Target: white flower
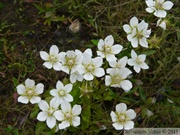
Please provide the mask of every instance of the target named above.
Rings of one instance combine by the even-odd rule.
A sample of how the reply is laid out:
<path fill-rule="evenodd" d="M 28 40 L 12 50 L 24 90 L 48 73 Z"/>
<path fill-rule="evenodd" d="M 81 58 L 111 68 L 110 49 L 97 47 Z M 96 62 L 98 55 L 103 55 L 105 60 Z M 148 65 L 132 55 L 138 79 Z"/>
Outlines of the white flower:
<path fill-rule="evenodd" d="M 112 69 L 109 74 L 111 75 L 106 75 L 105 78 L 105 85 L 108 86 L 114 87 L 118 87 L 122 88 L 125 92 L 128 92 L 132 87 L 132 83 L 128 80 L 125 79 L 129 76 L 128 75 L 132 73 L 128 68 L 123 68 L 119 69 L 115 68 L 117 69 Z"/>
<path fill-rule="evenodd" d="M 61 123 L 59 125 L 59 129 L 64 129 L 70 126 L 70 125 L 76 127 L 80 125 L 80 117 L 78 116 L 81 112 L 82 109 L 80 105 L 74 105 L 72 109 L 70 103 L 66 102 L 63 102 L 61 105 L 61 109 L 63 110 L 59 110 L 55 112 L 55 116 L 57 120 L 61 121 Z"/>
<path fill-rule="evenodd" d="M 146 11 L 150 13 L 154 13 L 154 14 L 156 17 L 165 18 L 167 14 L 168 13 L 164 10 L 170 10 L 172 8 L 173 4 L 171 1 L 159 0 L 154 0 L 156 1 L 152 0 L 147 0 L 145 1 L 147 6 L 148 6 L 146 9 Z"/>
<path fill-rule="evenodd" d="M 103 61 L 101 57 L 91 58 L 91 56 L 89 54 L 85 53 L 84 54 L 82 65 L 81 64 L 78 68 L 79 73 L 83 75 L 84 79 L 90 81 L 88 80 L 93 80 L 95 75 L 97 77 L 102 77 L 105 73 L 103 68 L 101 68 Z"/>
<path fill-rule="evenodd" d="M 48 53 L 44 51 L 40 51 L 40 57 L 45 61 L 43 65 L 49 69 L 53 68 L 54 70 L 59 71 L 61 70 L 60 56 L 58 47 L 56 45 L 52 45 L 50 48 L 50 51 L 48 55 Z"/>
<path fill-rule="evenodd" d="M 133 128 L 134 126 L 134 122 L 131 120 L 133 119 L 137 116 L 136 115 L 135 111 L 131 109 L 127 110 L 127 108 L 126 104 L 122 103 L 120 103 L 116 105 L 116 109 L 115 113 L 114 111 L 111 111 L 110 116 L 111 114 L 111 118 L 113 122 L 113 124 L 112 124 L 115 129 L 118 130 L 122 130 L 124 128 L 125 130 L 129 130 Z"/>
<path fill-rule="evenodd" d="M 132 17 L 130 20 L 130 25 L 127 24 L 123 25 L 123 27 L 124 31 L 128 34 L 131 34 L 134 28 L 136 28 L 139 22 L 137 18 L 138 17 Z"/>
<path fill-rule="evenodd" d="M 36 85 L 35 84 L 34 80 L 32 80 L 28 78 L 28 79 L 25 80 L 25 85 L 21 84 L 16 87 L 17 88 L 17 92 L 20 96 L 18 98 L 18 102 L 20 102 L 26 104 L 29 102 L 33 103 L 31 104 L 37 103 L 42 99 L 39 96 L 39 94 L 42 94 L 44 90 L 44 85 L 41 83 L 40 83 Z"/>
<path fill-rule="evenodd" d="M 71 92 L 72 88 L 72 84 L 68 84 L 64 86 L 62 82 L 60 81 L 59 80 L 56 84 L 56 89 L 52 89 L 50 92 L 51 95 L 54 96 L 52 100 L 57 100 L 57 101 L 60 105 L 63 101 L 72 102 L 73 101 L 73 97 L 69 94 Z"/>
<path fill-rule="evenodd" d="M 126 56 L 122 57 L 124 58 L 119 59 L 116 61 L 109 61 L 109 65 L 113 68 L 108 68 L 106 69 L 107 73 L 110 73 L 110 69 L 111 70 L 115 68 L 120 68 L 118 69 L 125 67 L 127 63 L 128 59 L 128 57 Z"/>
<path fill-rule="evenodd" d="M 150 117 L 154 115 L 154 113 L 148 109 L 146 109 L 146 113 L 148 117 Z"/>
<path fill-rule="evenodd" d="M 131 50 L 131 57 L 133 57 L 128 60 L 128 63 L 131 67 L 132 65 L 134 69 L 138 74 L 140 72 L 141 68 L 144 69 L 149 69 L 149 66 L 144 62 L 146 58 L 146 55 L 145 54 L 137 55 L 135 51 L 133 50 Z"/>
<path fill-rule="evenodd" d="M 147 24 L 144 20 L 139 23 L 138 24 L 138 19 L 136 17 L 132 17 L 134 18 L 131 18 L 130 23 L 130 25 L 126 24 L 123 27 L 124 31 L 128 34 L 127 36 L 128 42 L 129 40 L 134 48 L 138 47 L 138 45 L 141 45 L 143 47 L 149 48 L 148 47 L 147 37 L 148 39 L 151 33 L 151 30 L 147 30 L 148 28 L 148 22 Z"/>
<path fill-rule="evenodd" d="M 82 55 L 80 54 L 78 54 L 73 51 L 67 51 L 66 53 L 62 52 L 60 56 L 62 65 L 61 68 L 61 70 L 68 74 L 71 72 L 69 71 L 74 72 L 77 68 L 82 62 Z"/>
<path fill-rule="evenodd" d="M 75 83 L 77 80 L 81 82 L 83 81 L 83 77 L 79 72 L 77 69 L 76 71 L 72 72 L 71 71 L 70 77 L 70 81 L 71 83 Z"/>
<path fill-rule="evenodd" d="M 54 113 L 55 115 L 55 113 L 58 109 L 59 104 L 53 100 L 50 101 L 50 106 L 46 101 L 42 100 L 41 100 L 38 105 L 39 107 L 42 111 L 38 113 L 40 114 L 37 115 L 37 119 L 40 121 L 46 121 L 47 126 L 52 129 L 56 124 L 56 119 Z"/>
<path fill-rule="evenodd" d="M 157 21 L 157 25 L 155 26 L 160 26 L 162 29 L 166 30 L 166 20 L 164 20 L 161 18 Z"/>
<path fill-rule="evenodd" d="M 119 44 L 113 45 L 114 43 L 114 39 L 112 35 L 110 35 L 108 36 L 104 39 L 105 40 L 101 39 L 99 40 L 98 44 L 98 48 L 97 55 L 101 56 L 102 58 L 106 58 L 107 61 L 113 61 L 114 59 L 114 62 L 117 58 L 116 59 L 115 54 L 117 54 L 121 51 L 123 47 L 120 45 Z"/>

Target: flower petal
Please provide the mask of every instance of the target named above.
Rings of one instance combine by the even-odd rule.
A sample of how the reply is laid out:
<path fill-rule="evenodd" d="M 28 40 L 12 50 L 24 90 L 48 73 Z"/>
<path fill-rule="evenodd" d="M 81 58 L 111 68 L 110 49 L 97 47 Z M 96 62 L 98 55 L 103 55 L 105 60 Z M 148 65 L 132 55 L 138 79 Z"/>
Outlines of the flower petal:
<path fill-rule="evenodd" d="M 73 85 L 72 84 L 69 84 L 65 85 L 64 89 L 66 93 L 69 93 L 72 89 Z"/>
<path fill-rule="evenodd" d="M 130 22 L 130 26 L 133 27 L 137 26 L 138 22 L 138 21 L 137 17 L 132 17 L 134 18 L 131 18 Z"/>
<path fill-rule="evenodd" d="M 18 102 L 20 102 L 26 104 L 29 102 L 29 98 L 28 100 L 27 96 L 19 96 L 18 98 Z"/>
<path fill-rule="evenodd" d="M 136 114 L 134 110 L 130 109 L 126 111 L 126 115 L 131 119 L 134 119 L 136 116 Z"/>
<path fill-rule="evenodd" d="M 56 45 L 52 45 L 50 48 L 50 54 L 52 55 L 56 55 L 54 56 L 58 55 L 59 51 L 58 47 Z"/>
<path fill-rule="evenodd" d="M 112 80 L 110 76 L 108 75 L 106 75 L 105 78 L 105 85 L 108 86 L 111 84 Z"/>
<path fill-rule="evenodd" d="M 137 55 L 135 51 L 133 50 L 131 50 L 131 56 L 134 61 L 137 57 Z"/>
<path fill-rule="evenodd" d="M 40 83 L 36 85 L 35 92 L 37 94 L 42 94 L 44 90 L 44 85 L 41 83 Z"/>
<path fill-rule="evenodd" d="M 156 10 L 158 11 L 154 12 L 154 15 L 158 17 L 162 18 L 166 17 L 167 13 L 165 10 Z"/>
<path fill-rule="evenodd" d="M 90 73 L 85 73 L 87 74 L 83 74 L 85 75 L 83 76 L 85 80 L 89 81 L 94 79 L 94 76 Z"/>
<path fill-rule="evenodd" d="M 145 39 L 144 37 L 140 39 L 140 43 L 139 44 L 143 47 L 148 48 L 148 43 L 146 39 L 146 37 Z"/>
<path fill-rule="evenodd" d="M 76 116 L 80 114 L 82 110 L 82 107 L 79 105 L 74 105 L 72 109 L 72 112 L 73 116 Z"/>
<path fill-rule="evenodd" d="M 98 49 L 102 51 L 104 48 L 104 42 L 101 38 L 98 43 Z"/>
<path fill-rule="evenodd" d="M 52 129 L 56 124 L 56 120 L 54 116 L 49 116 L 46 121 L 47 126 Z"/>
<path fill-rule="evenodd" d="M 112 120 L 112 122 L 116 122 L 117 120 L 117 116 L 114 111 L 111 111 L 110 115 Z"/>
<path fill-rule="evenodd" d="M 162 6 L 165 10 L 170 10 L 173 6 L 174 5 L 171 1 L 167 1 L 163 3 Z"/>
<path fill-rule="evenodd" d="M 128 80 L 124 80 L 120 82 L 120 85 L 125 92 L 128 92 L 132 87 L 132 83 Z"/>
<path fill-rule="evenodd" d="M 40 57 L 45 61 L 47 61 L 49 58 L 49 54 L 48 53 L 44 51 L 40 51 Z"/>
<path fill-rule="evenodd" d="M 97 77 L 103 77 L 101 76 L 105 75 L 105 73 L 103 68 L 97 68 L 96 70 L 95 68 L 94 75 Z"/>
<path fill-rule="evenodd" d="M 149 69 L 149 66 L 145 63 L 143 63 L 140 65 L 142 69 Z"/>
<path fill-rule="evenodd" d="M 67 112 L 71 111 L 71 106 L 69 102 L 65 101 L 61 104 L 61 108 L 63 112 Z"/>
<path fill-rule="evenodd" d="M 38 103 L 39 108 L 44 111 L 47 111 L 49 107 L 48 103 L 46 101 L 42 100 Z"/>
<path fill-rule="evenodd" d="M 118 45 L 113 45 L 112 49 L 112 53 L 115 54 L 117 54 L 121 52 L 123 48 L 122 46 L 117 44 Z"/>
<path fill-rule="evenodd" d="M 76 127 L 80 125 L 80 117 L 77 117 L 77 116 L 73 118 L 72 120 L 72 124 L 75 128 Z"/>
<path fill-rule="evenodd" d="M 133 68 L 137 73 L 139 73 L 141 69 L 140 66 L 141 65 L 135 64 Z"/>
<path fill-rule="evenodd" d="M 117 59 L 114 54 L 107 54 L 106 56 L 106 60 L 109 61 L 116 61 Z"/>
<path fill-rule="evenodd" d="M 114 39 L 112 35 L 110 35 L 106 37 L 104 41 L 105 45 L 112 46 L 114 43 Z"/>
<path fill-rule="evenodd" d="M 57 62 L 53 64 L 53 69 L 56 71 L 60 71 L 61 69 L 62 64 L 59 62 Z"/>
<path fill-rule="evenodd" d="M 123 125 L 119 123 L 115 122 L 117 123 L 114 123 L 112 124 L 115 129 L 118 130 L 122 130 L 123 129 Z"/>
<path fill-rule="evenodd" d="M 119 113 L 125 112 L 127 109 L 127 107 L 125 103 L 120 103 L 116 105 L 116 111 Z"/>
<path fill-rule="evenodd" d="M 48 117 L 48 116 L 47 112 L 42 111 L 37 115 L 37 119 L 40 121 L 45 121 Z"/>
<path fill-rule="evenodd" d="M 41 99 L 39 96 L 33 96 L 30 100 L 30 101 L 32 104 L 39 103 Z"/>
<path fill-rule="evenodd" d="M 128 34 L 132 32 L 132 31 L 131 27 L 127 24 L 123 25 L 123 30 Z"/>
<path fill-rule="evenodd" d="M 55 118 L 59 121 L 63 121 L 65 119 L 64 115 L 61 110 L 58 110 L 54 112 L 54 114 Z"/>
<path fill-rule="evenodd" d="M 26 89 L 24 85 L 22 84 L 18 85 L 16 88 L 19 95 L 20 93 L 20 95 L 25 93 L 26 91 Z"/>
<path fill-rule="evenodd" d="M 124 129 L 127 130 L 134 128 L 134 122 L 132 121 L 127 121 L 124 125 Z"/>
<path fill-rule="evenodd" d="M 53 63 L 47 62 L 46 62 L 43 64 L 46 68 L 51 69 L 53 65 L 51 64 Z"/>
<path fill-rule="evenodd" d="M 72 102 L 73 101 L 73 97 L 69 94 L 66 94 L 66 96 L 64 96 L 64 99 L 69 102 Z"/>
<path fill-rule="evenodd" d="M 131 41 L 131 43 L 134 48 L 138 47 L 138 40 L 135 36 Z"/>
<path fill-rule="evenodd" d="M 63 122 L 59 124 L 59 129 L 61 129 L 59 130 L 64 129 L 70 126 L 70 125 L 69 121 L 63 121 Z"/>
<path fill-rule="evenodd" d="M 59 90 L 64 89 L 64 85 L 61 81 L 57 81 L 56 85 L 56 89 Z"/>
<path fill-rule="evenodd" d="M 103 60 L 101 57 L 97 57 L 92 60 L 94 65 L 96 66 L 94 67 L 98 67 L 102 66 Z"/>
<path fill-rule="evenodd" d="M 29 78 L 25 80 L 25 85 L 29 88 L 31 88 L 35 86 L 35 81 L 31 79 L 29 79 Z"/>

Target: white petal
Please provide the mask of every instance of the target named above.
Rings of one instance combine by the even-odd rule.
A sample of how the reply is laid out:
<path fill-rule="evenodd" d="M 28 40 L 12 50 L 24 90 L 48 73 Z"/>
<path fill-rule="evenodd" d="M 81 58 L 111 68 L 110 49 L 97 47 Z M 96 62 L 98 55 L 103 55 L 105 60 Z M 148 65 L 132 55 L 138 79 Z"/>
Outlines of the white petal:
<path fill-rule="evenodd" d="M 29 98 L 28 100 L 27 96 L 19 96 L 18 98 L 18 102 L 20 102 L 26 104 L 29 102 Z"/>
<path fill-rule="evenodd" d="M 128 80 L 124 80 L 120 82 L 120 85 L 125 92 L 128 92 L 132 87 L 132 83 Z"/>
<path fill-rule="evenodd" d="M 63 121 L 63 122 L 59 124 L 59 129 L 61 129 L 59 130 L 64 129 L 70 126 L 70 125 L 69 121 Z"/>
<path fill-rule="evenodd" d="M 131 56 L 133 60 L 134 58 L 134 61 L 137 57 L 137 55 L 135 51 L 133 50 L 131 50 Z"/>
<path fill-rule="evenodd" d="M 61 104 L 61 108 L 63 112 L 67 112 L 71 111 L 71 106 L 69 102 L 65 101 Z"/>
<path fill-rule="evenodd" d="M 152 13 L 156 10 L 154 8 L 150 7 L 149 7 L 145 9 L 148 13 Z"/>
<path fill-rule="evenodd" d="M 30 101 L 32 104 L 39 103 L 41 99 L 40 97 L 36 96 L 35 96 L 31 98 Z"/>
<path fill-rule="evenodd" d="M 110 115 L 112 120 L 112 122 L 116 122 L 117 120 L 117 116 L 114 111 L 111 111 Z"/>
<path fill-rule="evenodd" d="M 94 67 L 98 67 L 102 66 L 103 60 L 101 57 L 97 57 L 93 59 L 93 64 L 96 66 Z"/>
<path fill-rule="evenodd" d="M 142 69 L 149 69 L 149 66 L 145 63 L 143 63 L 140 65 Z"/>
<path fill-rule="evenodd" d="M 65 119 L 64 115 L 61 110 L 58 110 L 54 112 L 54 114 L 55 118 L 59 121 L 61 121 Z"/>
<path fill-rule="evenodd" d="M 155 5 L 153 4 L 155 4 L 153 0 L 147 0 L 145 1 L 147 5 L 148 6 L 150 7 Z"/>
<path fill-rule="evenodd" d="M 135 36 L 131 41 L 131 43 L 134 48 L 138 47 L 138 40 Z"/>
<path fill-rule="evenodd" d="M 119 60 L 118 63 L 118 64 L 121 68 L 126 66 L 128 59 L 128 58 L 129 57 L 125 56 Z"/>
<path fill-rule="evenodd" d="M 35 81 L 31 79 L 29 79 L 29 78 L 25 80 L 25 85 L 29 88 L 31 88 L 35 86 Z"/>
<path fill-rule="evenodd" d="M 105 75 L 105 73 L 103 68 L 97 68 L 96 70 L 95 68 L 94 75 L 97 77 L 103 77 L 101 76 Z"/>
<path fill-rule="evenodd" d="M 113 68 L 116 67 L 117 62 L 115 61 L 108 61 L 111 68 L 112 66 Z"/>
<path fill-rule="evenodd" d="M 135 64 L 133 68 L 137 73 L 139 73 L 141 69 L 140 66 L 141 65 Z"/>
<path fill-rule="evenodd" d="M 98 43 L 98 49 L 102 51 L 104 48 L 104 42 L 101 38 Z"/>
<path fill-rule="evenodd" d="M 50 104 L 50 106 L 54 108 L 55 109 L 57 109 L 59 106 L 59 101 L 58 97 L 53 97 L 55 98 L 51 99 Z"/>
<path fill-rule="evenodd" d="M 54 116 L 50 116 L 48 117 L 46 122 L 48 127 L 52 129 L 56 124 L 56 120 Z"/>
<path fill-rule="evenodd" d="M 48 117 L 48 116 L 47 112 L 42 111 L 38 114 L 37 119 L 40 121 L 45 121 Z"/>
<path fill-rule="evenodd" d="M 136 116 L 136 114 L 134 110 L 130 109 L 126 111 L 126 115 L 131 119 L 134 119 Z"/>
<path fill-rule="evenodd" d="M 83 74 L 85 75 L 83 76 L 85 80 L 89 81 L 94 79 L 94 76 L 90 73 L 85 73 L 87 74 Z"/>
<path fill-rule="evenodd" d="M 134 122 L 132 121 L 127 121 L 124 125 L 124 129 L 127 130 L 134 128 Z"/>
<path fill-rule="evenodd" d="M 56 89 L 52 89 L 50 92 L 51 95 L 54 96 L 59 96 L 58 92 L 60 91 Z"/>
<path fill-rule="evenodd" d="M 109 61 L 116 61 L 117 58 L 116 58 L 114 54 L 107 54 L 106 56 L 106 60 Z"/>
<path fill-rule="evenodd" d="M 25 93 L 26 91 L 26 89 L 24 85 L 22 84 L 18 85 L 16 88 L 19 95 L 20 93 L 20 95 Z"/>
<path fill-rule="evenodd" d="M 112 52 L 113 54 L 117 54 L 121 52 L 123 48 L 121 45 L 114 45 L 112 48 Z"/>
<path fill-rule="evenodd" d="M 83 52 L 86 53 L 90 55 L 91 57 L 92 55 L 92 50 L 88 48 L 89 49 L 87 49 Z"/>
<path fill-rule="evenodd" d="M 174 4 L 170 1 L 167 1 L 163 3 L 162 6 L 165 10 L 170 10 Z"/>
<path fill-rule="evenodd" d="M 78 70 L 80 74 L 84 74 L 86 72 L 86 68 L 82 65 L 79 65 L 78 68 Z"/>
<path fill-rule="evenodd" d="M 131 59 L 128 60 L 128 65 L 133 66 L 136 64 L 135 60 Z"/>
<path fill-rule="evenodd" d="M 44 85 L 41 83 L 40 83 L 36 85 L 35 92 L 37 94 L 42 94 L 44 90 Z"/>
<path fill-rule="evenodd" d="M 144 62 L 146 58 L 146 55 L 144 54 L 142 54 L 138 56 L 138 60 L 139 59 L 142 61 L 140 62 Z"/>
<path fill-rule="evenodd" d="M 154 12 L 154 15 L 158 17 L 162 18 L 166 17 L 167 13 L 165 10 L 156 10 L 158 11 Z"/>
<path fill-rule="evenodd" d="M 69 94 L 66 94 L 66 96 L 64 98 L 66 101 L 71 102 L 73 101 L 73 97 Z"/>
<path fill-rule="evenodd" d="M 52 67 L 52 63 L 48 62 L 46 62 L 43 64 L 46 68 L 51 69 Z"/>
<path fill-rule="evenodd" d="M 54 56 L 58 55 L 59 51 L 58 47 L 56 45 L 52 45 L 50 49 L 50 54 L 52 55 L 56 55 Z"/>
<path fill-rule="evenodd" d="M 73 116 L 76 116 L 80 114 L 82 110 L 82 107 L 79 105 L 74 105 L 72 109 L 72 112 Z"/>
<path fill-rule="evenodd" d="M 56 71 L 60 71 L 61 69 L 62 64 L 59 62 L 57 62 L 53 64 L 53 69 Z"/>
<path fill-rule="evenodd" d="M 38 103 L 39 108 L 44 111 L 47 111 L 49 107 L 48 103 L 46 101 L 42 100 Z"/>
<path fill-rule="evenodd" d="M 49 58 L 49 54 L 44 51 L 40 51 L 40 57 L 45 61 L 47 61 Z"/>
<path fill-rule="evenodd" d="M 73 85 L 72 84 L 68 84 L 66 86 L 65 84 L 64 90 L 67 92 L 65 93 L 69 93 L 72 89 Z"/>
<path fill-rule="evenodd" d="M 108 86 L 111 84 L 112 80 L 110 76 L 106 75 L 105 78 L 105 85 Z"/>
<path fill-rule="evenodd" d="M 106 37 L 104 41 L 105 45 L 106 45 L 110 46 L 114 44 L 114 39 L 112 35 L 110 35 Z"/>
<path fill-rule="evenodd" d="M 126 24 L 124 25 L 123 26 L 124 31 L 128 34 L 132 32 L 132 30 L 130 26 Z"/>
<path fill-rule="evenodd" d="M 143 47 L 148 48 L 148 43 L 146 39 L 146 37 L 145 39 L 144 37 L 140 39 L 140 43 L 139 44 Z"/>
<path fill-rule="evenodd" d="M 73 118 L 72 120 L 72 124 L 75 128 L 76 127 L 80 125 L 80 117 L 77 117 L 77 116 Z"/>
<path fill-rule="evenodd" d="M 59 80 L 56 84 L 56 89 L 59 90 L 64 89 L 64 84 L 60 81 Z"/>
<path fill-rule="evenodd" d="M 138 22 L 138 21 L 137 17 L 133 17 L 132 19 L 131 17 L 130 24 L 131 27 L 137 26 Z"/>
<path fill-rule="evenodd" d="M 118 130 L 122 130 L 123 129 L 123 125 L 119 123 L 114 123 L 112 124 L 115 129 Z"/>
<path fill-rule="evenodd" d="M 127 107 L 125 103 L 120 103 L 116 105 L 116 110 L 118 113 L 125 112 L 127 109 Z"/>
<path fill-rule="evenodd" d="M 75 58 L 76 54 L 74 51 L 67 51 L 66 54 L 68 58 Z"/>
<path fill-rule="evenodd" d="M 132 71 L 125 67 L 120 69 L 119 70 L 119 74 L 122 79 L 128 78 L 127 77 L 128 75 L 132 73 Z M 117 72 L 118 72 L 118 71 L 117 70 Z"/>

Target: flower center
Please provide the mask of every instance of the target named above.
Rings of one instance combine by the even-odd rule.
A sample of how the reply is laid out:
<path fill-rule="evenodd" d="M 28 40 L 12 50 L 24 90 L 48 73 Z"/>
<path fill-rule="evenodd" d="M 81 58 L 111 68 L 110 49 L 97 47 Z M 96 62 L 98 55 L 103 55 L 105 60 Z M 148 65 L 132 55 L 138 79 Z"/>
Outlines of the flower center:
<path fill-rule="evenodd" d="M 107 53 L 111 53 L 111 47 L 107 46 L 105 46 L 105 52 Z"/>
<path fill-rule="evenodd" d="M 64 90 L 60 90 L 59 92 L 59 96 L 64 96 L 65 95 L 65 91 Z"/>
<path fill-rule="evenodd" d="M 94 66 L 93 65 L 89 65 L 88 67 L 87 65 L 87 71 L 89 72 L 93 72 L 94 70 Z"/>
<path fill-rule="evenodd" d="M 71 59 L 69 59 L 68 62 L 67 62 L 69 66 L 72 66 L 74 63 L 75 62 Z"/>
<path fill-rule="evenodd" d="M 155 6 L 156 9 L 163 9 L 163 3 L 159 3 L 157 2 Z"/>
<path fill-rule="evenodd" d="M 26 95 L 30 100 L 34 95 L 35 93 L 34 92 L 35 86 L 31 88 L 27 88 L 26 86 Z"/>
<path fill-rule="evenodd" d="M 54 108 L 50 107 L 48 110 L 48 115 L 51 116 L 52 116 L 55 110 Z"/>
<path fill-rule="evenodd" d="M 121 114 L 118 115 L 118 122 L 123 123 L 126 121 L 126 115 L 121 113 Z"/>
<path fill-rule="evenodd" d="M 142 60 L 140 58 L 136 58 L 136 60 L 135 60 L 138 65 L 142 64 Z"/>
<path fill-rule="evenodd" d="M 144 37 L 142 33 L 141 32 L 137 32 L 136 36 L 139 40 L 140 39 Z"/>
<path fill-rule="evenodd" d="M 67 112 L 65 115 L 66 119 L 67 120 L 71 123 L 73 117 L 71 112 Z"/>
<path fill-rule="evenodd" d="M 113 83 L 115 84 L 119 84 L 121 81 L 122 80 L 120 76 L 114 76 L 113 79 Z"/>
<path fill-rule="evenodd" d="M 54 63 L 58 61 L 56 56 L 54 55 L 49 55 L 49 62 Z"/>

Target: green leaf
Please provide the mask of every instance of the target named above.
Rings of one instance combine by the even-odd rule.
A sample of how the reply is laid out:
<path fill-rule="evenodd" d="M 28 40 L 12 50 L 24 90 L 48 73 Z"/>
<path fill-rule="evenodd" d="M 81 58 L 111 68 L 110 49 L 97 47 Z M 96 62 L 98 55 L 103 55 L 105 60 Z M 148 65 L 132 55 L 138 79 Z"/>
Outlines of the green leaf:
<path fill-rule="evenodd" d="M 139 89 L 139 93 L 142 100 L 146 100 L 146 97 L 144 92 L 140 86 Z"/>
<path fill-rule="evenodd" d="M 38 122 L 36 125 L 35 134 L 38 134 L 43 132 L 46 128 L 46 123 L 44 122 Z"/>
<path fill-rule="evenodd" d="M 152 54 L 156 53 L 156 50 L 150 50 L 142 52 L 142 54 L 146 54 L 146 56 L 152 55 Z"/>
<path fill-rule="evenodd" d="M 82 117 L 82 123 L 81 124 L 82 130 L 86 130 L 89 126 L 90 119 L 91 113 L 91 109 L 90 105 L 86 105 L 83 109 L 81 117 Z"/>
<path fill-rule="evenodd" d="M 99 40 L 92 39 L 91 41 L 96 47 L 98 44 Z"/>
<path fill-rule="evenodd" d="M 39 111 L 39 109 L 38 104 L 36 104 L 32 110 L 30 114 L 30 118 L 35 118 L 37 115 Z"/>
<path fill-rule="evenodd" d="M 15 87 L 17 87 L 19 83 L 17 79 L 14 77 L 12 79 L 14 86 Z"/>

